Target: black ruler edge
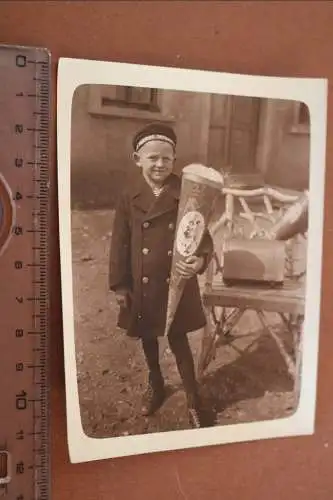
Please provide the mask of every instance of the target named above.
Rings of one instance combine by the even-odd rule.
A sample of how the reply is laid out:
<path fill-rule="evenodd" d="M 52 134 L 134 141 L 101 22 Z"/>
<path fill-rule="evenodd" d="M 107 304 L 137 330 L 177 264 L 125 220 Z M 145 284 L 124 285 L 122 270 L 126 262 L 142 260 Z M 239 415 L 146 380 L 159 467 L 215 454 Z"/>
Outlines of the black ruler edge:
<path fill-rule="evenodd" d="M 51 207 L 50 201 L 50 173 L 51 161 L 50 157 L 51 151 L 50 143 L 51 139 L 51 102 L 52 98 L 51 77 L 51 54 L 48 49 L 35 47 L 36 53 L 42 53 L 46 59 L 47 75 L 46 89 L 47 93 L 40 97 L 40 104 L 45 102 L 47 111 L 45 118 L 47 118 L 47 145 L 44 152 L 44 145 L 41 150 L 47 155 L 44 174 L 45 180 L 43 188 L 41 183 L 39 184 L 40 194 L 40 207 L 43 220 L 41 218 L 41 229 L 44 222 L 45 226 L 45 239 L 44 245 L 46 263 L 44 271 L 46 273 L 45 286 L 45 302 L 46 309 L 44 313 L 45 325 L 45 330 L 44 347 L 46 360 L 44 377 L 45 383 L 42 387 L 43 392 L 42 399 L 45 405 L 45 411 L 44 428 L 42 433 L 45 441 L 41 443 L 44 450 L 44 457 L 47 462 L 45 475 L 45 467 L 43 470 L 45 477 L 40 478 L 47 488 L 46 493 L 48 500 L 51 496 L 51 434 L 50 421 L 51 417 L 50 404 L 51 381 L 50 372 L 51 357 L 50 340 L 50 308 L 51 272 L 50 245 L 49 247 L 50 237 Z M 40 168 L 40 177 L 43 178 L 42 165 Z M 45 87 L 45 82 L 41 82 L 41 86 Z"/>
<path fill-rule="evenodd" d="M 39 168 L 40 179 L 44 181 L 39 184 L 40 228 L 45 240 L 42 242 L 44 265 L 42 265 L 45 275 L 43 299 L 45 307 L 41 313 L 45 322 L 44 330 L 45 334 L 41 340 L 41 347 L 43 342 L 43 350 L 45 354 L 45 361 L 43 377 L 43 383 L 41 387 L 41 398 L 45 406 L 41 407 L 43 428 L 41 429 L 43 441 L 41 442 L 41 446 L 43 453 L 44 466 L 41 470 L 43 475 L 39 479 L 45 487 L 41 493 L 42 486 L 38 486 L 38 491 L 42 500 L 49 500 L 51 496 L 51 458 L 50 453 L 51 445 L 50 420 L 51 416 L 50 405 L 50 365 L 51 361 L 50 338 L 50 303 L 51 275 L 50 268 L 51 264 L 49 243 L 50 237 L 50 222 L 51 216 L 50 193 L 50 164 L 51 114 L 51 98 L 52 94 L 51 83 L 51 54 L 48 49 L 40 47 L 28 47 L 22 46 L 19 50 L 34 50 L 36 54 L 40 53 L 43 54 L 46 60 L 41 62 L 47 69 L 47 73 L 46 82 L 41 82 L 41 87 L 46 87 L 47 92 L 40 96 L 39 104 L 42 109 L 43 118 L 47 119 L 47 144 L 43 143 L 41 147 L 44 157 Z M 36 160 L 38 154 L 36 150 Z"/>

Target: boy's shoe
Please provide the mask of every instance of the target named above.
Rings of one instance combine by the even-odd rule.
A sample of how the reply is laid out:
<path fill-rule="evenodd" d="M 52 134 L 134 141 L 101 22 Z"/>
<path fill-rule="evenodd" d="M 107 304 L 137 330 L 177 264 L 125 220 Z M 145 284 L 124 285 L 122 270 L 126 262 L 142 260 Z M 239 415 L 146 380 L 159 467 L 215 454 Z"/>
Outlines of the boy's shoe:
<path fill-rule="evenodd" d="M 146 392 L 143 397 L 142 407 L 141 408 L 141 412 L 143 416 L 149 416 L 153 414 L 160 408 L 163 403 L 165 399 L 165 390 L 163 381 L 155 384 L 150 380 Z"/>

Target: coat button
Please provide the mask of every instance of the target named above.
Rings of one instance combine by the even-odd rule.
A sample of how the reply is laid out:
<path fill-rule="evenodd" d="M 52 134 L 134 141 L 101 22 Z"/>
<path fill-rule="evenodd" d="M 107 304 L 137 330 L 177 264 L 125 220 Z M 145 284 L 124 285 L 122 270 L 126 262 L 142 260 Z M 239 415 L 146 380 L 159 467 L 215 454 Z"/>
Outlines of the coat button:
<path fill-rule="evenodd" d="M 174 223 L 170 223 L 168 226 L 169 229 L 172 230 L 174 229 Z"/>
<path fill-rule="evenodd" d="M 168 252 L 168 256 L 172 256 L 173 253 L 172 250 L 169 250 Z"/>
<path fill-rule="evenodd" d="M 147 284 L 149 282 L 149 278 L 145 276 L 145 277 L 142 278 L 142 283 Z"/>
<path fill-rule="evenodd" d="M 167 278 L 166 281 L 167 284 L 171 283 L 170 282 L 170 278 Z"/>
<path fill-rule="evenodd" d="M 143 319 L 141 318 L 143 318 L 141 314 L 138 314 L 138 319 L 141 320 Z"/>
<path fill-rule="evenodd" d="M 149 249 L 147 248 L 143 248 L 142 251 L 143 254 L 146 255 L 149 253 Z"/>
<path fill-rule="evenodd" d="M 145 229 L 149 227 L 150 223 L 147 221 L 146 220 L 143 224 L 143 226 Z"/>

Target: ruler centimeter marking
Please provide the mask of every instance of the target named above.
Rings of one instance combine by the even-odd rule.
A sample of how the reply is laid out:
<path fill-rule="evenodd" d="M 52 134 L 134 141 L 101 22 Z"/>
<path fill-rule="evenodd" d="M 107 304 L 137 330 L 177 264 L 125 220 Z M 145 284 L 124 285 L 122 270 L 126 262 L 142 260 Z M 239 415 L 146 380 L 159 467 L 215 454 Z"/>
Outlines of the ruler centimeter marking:
<path fill-rule="evenodd" d="M 0 270 L 3 283 L 0 298 L 1 329 L 0 334 L 0 397 L 2 407 L 0 411 L 0 457 L 4 464 L 0 469 L 0 498 L 12 500 L 48 500 L 50 496 L 49 427 L 48 393 L 49 387 L 48 320 L 48 233 L 49 211 L 49 145 L 50 95 L 50 56 L 46 50 L 37 48 L 0 46 L 0 171 L 13 205 L 12 211 L 6 210 L 13 217 L 10 228 L 6 246 L 0 256 Z M 3 196 L 2 202 L 4 215 L 0 223 L 5 224 L 6 202 Z"/>

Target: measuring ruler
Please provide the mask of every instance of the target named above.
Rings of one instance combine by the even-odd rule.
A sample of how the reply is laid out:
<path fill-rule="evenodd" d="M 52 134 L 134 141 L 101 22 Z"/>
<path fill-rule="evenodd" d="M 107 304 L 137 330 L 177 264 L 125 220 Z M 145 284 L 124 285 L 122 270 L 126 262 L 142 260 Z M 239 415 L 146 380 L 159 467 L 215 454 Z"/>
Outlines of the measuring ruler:
<path fill-rule="evenodd" d="M 50 55 L 45 49 L 0 45 L 0 274 L 1 278 L 0 303 L 0 499 L 19 500 L 49 500 L 49 472 L 48 359 L 48 225 L 49 203 L 49 127 L 50 105 Z"/>

